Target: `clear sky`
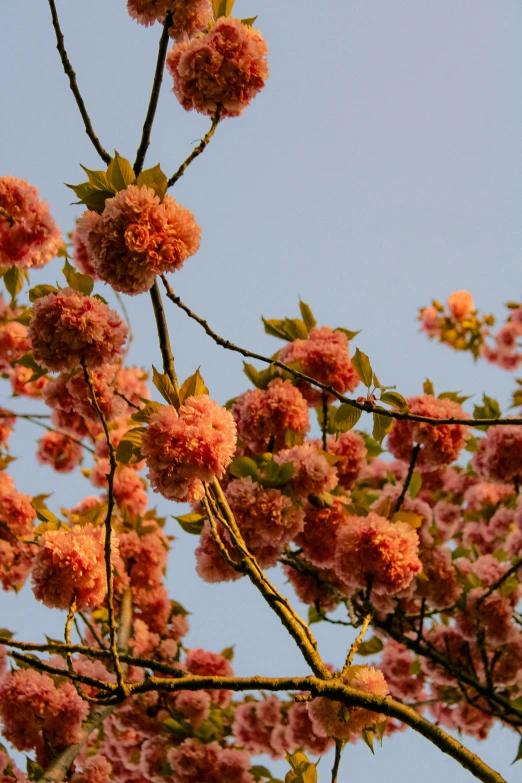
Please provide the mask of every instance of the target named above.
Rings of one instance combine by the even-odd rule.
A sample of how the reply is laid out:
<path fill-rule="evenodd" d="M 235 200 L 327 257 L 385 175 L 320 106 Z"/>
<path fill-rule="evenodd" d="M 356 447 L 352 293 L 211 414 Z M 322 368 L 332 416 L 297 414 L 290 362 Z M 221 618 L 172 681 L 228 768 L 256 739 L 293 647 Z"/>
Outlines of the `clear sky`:
<path fill-rule="evenodd" d="M 497 396 L 506 409 L 514 381 L 507 374 L 428 342 L 418 332 L 416 308 L 460 288 L 470 289 L 479 308 L 502 316 L 504 302 L 521 296 L 520 269 L 522 186 L 522 6 L 519 0 L 278 0 L 236 0 L 237 16 L 260 15 L 257 24 L 268 40 L 271 75 L 266 88 L 242 117 L 222 122 L 210 146 L 176 186 L 175 198 L 193 211 L 203 230 L 201 251 L 170 279 L 177 293 L 223 335 L 245 346 L 272 354 L 278 342 L 263 333 L 259 317 L 295 316 L 299 297 L 311 304 L 320 323 L 363 330 L 354 343 L 369 355 L 380 379 L 406 395 L 418 393 L 427 375 L 438 389 Z M 48 201 L 63 231 L 70 231 L 78 211 L 63 183 L 83 180 L 79 163 L 95 169 L 100 163 L 84 132 L 57 55 L 48 7 L 44 0 L 0 0 L 0 171 L 30 180 Z M 57 0 L 67 47 L 98 135 L 106 148 L 133 159 L 149 95 L 160 29 L 139 27 L 126 13 L 125 0 Z M 281 675 L 307 671 L 291 641 L 249 584 L 208 586 L 195 577 L 192 551 L 196 540 L 180 532 L 170 557 L 170 593 L 194 612 L 188 644 L 218 650 L 236 642 L 236 672 Z M 359 781 L 363 775 L 404 783 L 467 782 L 472 777 L 419 736 L 409 731 L 386 741 L 373 758 L 364 744 L 346 748 L 340 781 Z M 239 359 L 219 349 L 180 312 L 168 311 L 178 372 L 183 379 L 199 365 L 213 396 L 223 402 L 247 388 Z M 170 77 L 166 76 L 148 160 L 171 174 L 209 127 L 208 119 L 181 109 L 172 95 Z M 48 468 L 37 468 L 31 454 L 38 431 L 20 424 L 13 473 L 19 489 L 33 494 L 54 490 L 55 507 L 72 505 L 91 491 L 84 478 L 60 478 Z M 61 635 L 63 617 L 34 603 L 29 587 L 18 596 L 2 594 L 0 624 L 18 631 L 19 639 Z M 149 298 L 146 294 L 127 300 L 136 333 L 131 358 L 137 364 L 161 364 Z M 509 766 L 518 745 L 513 733 L 497 730 L 477 750 L 512 783 L 521 779 L 521 769 Z M 350 641 L 344 630 L 314 625 L 326 659 L 340 665 Z M 57 264 L 33 278 L 53 283 L 60 271 Z M 330 780 L 327 759 L 319 767 L 320 783 Z M 158 506 L 165 514 L 180 513 L 160 499 Z M 29 410 L 35 404 L 18 400 L 18 410 Z M 168 532 L 179 533 L 173 520 Z"/>

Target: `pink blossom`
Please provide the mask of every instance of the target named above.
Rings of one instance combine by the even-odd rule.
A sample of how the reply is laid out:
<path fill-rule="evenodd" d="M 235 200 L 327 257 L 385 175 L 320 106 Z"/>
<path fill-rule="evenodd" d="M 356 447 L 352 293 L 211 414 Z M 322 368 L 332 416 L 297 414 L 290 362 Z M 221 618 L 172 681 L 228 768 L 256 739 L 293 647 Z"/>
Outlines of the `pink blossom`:
<path fill-rule="evenodd" d="M 74 598 L 79 610 L 98 606 L 105 597 L 107 589 L 104 556 L 104 529 L 88 523 L 80 527 L 73 527 L 69 530 L 61 529 L 44 533 L 41 538 L 35 565 L 32 576 L 34 593 L 37 599 L 52 608 L 68 609 Z M 115 557 L 118 551 L 118 542 L 113 538 L 113 551 Z"/>
<path fill-rule="evenodd" d="M 132 637 L 129 641 L 129 646 L 132 650 L 133 655 L 137 657 L 150 657 L 153 650 L 159 645 L 159 635 L 151 631 L 143 620 L 138 618 L 134 620 Z"/>
<path fill-rule="evenodd" d="M 433 305 L 422 309 L 420 314 L 421 330 L 429 336 L 427 337 L 436 337 L 441 333 L 440 320 L 437 311 Z"/>
<path fill-rule="evenodd" d="M 416 469 L 420 471 L 434 471 L 456 460 L 465 443 L 468 428 L 463 425 L 448 424 L 436 426 L 420 422 L 404 420 L 396 420 L 387 441 L 389 451 L 396 457 L 406 462 L 410 461 L 414 444 L 420 444 L 421 448 L 416 461 Z M 463 410 L 460 404 L 449 399 L 441 399 L 426 394 L 407 399 L 409 413 L 415 414 L 437 419 L 454 418 L 460 419 L 470 417 Z"/>
<path fill-rule="evenodd" d="M 95 280 L 99 279 L 93 266 L 91 252 L 87 246 L 80 237 L 77 229 L 75 228 L 72 233 L 73 254 L 73 258 L 76 268 L 83 274 L 88 275 Z M 89 212 L 88 215 L 97 215 L 93 212 Z M 96 220 L 91 221 L 95 224 Z"/>
<path fill-rule="evenodd" d="M 290 751 L 301 748 L 306 752 L 316 755 L 324 755 L 333 746 L 333 741 L 329 738 L 321 736 L 315 733 L 306 703 L 293 702 L 288 711 L 288 724 L 286 728 L 286 743 L 290 746 Z"/>
<path fill-rule="evenodd" d="M 173 406 L 166 406 L 152 416 L 142 438 L 141 452 L 146 459 L 149 469 L 148 477 L 154 489 L 168 499 L 180 501 L 199 500 L 204 496 L 203 482 L 209 482 L 222 475 L 234 455 L 236 444 L 236 429 L 231 413 L 204 395 L 187 398 L 178 413 Z"/>
<path fill-rule="evenodd" d="M 31 343 L 28 337 L 28 331 L 27 326 L 12 320 L 0 326 L 0 358 L 11 364 L 18 360 L 26 353 L 31 350 Z"/>
<path fill-rule="evenodd" d="M 195 729 L 198 729 L 201 725 L 210 715 L 211 703 L 211 697 L 209 693 L 205 691 L 178 691 L 173 694 L 172 705 L 176 711 L 180 713 Z"/>
<path fill-rule="evenodd" d="M 332 387 L 338 392 L 354 391 L 361 381 L 349 358 L 349 347 L 348 340 L 344 332 L 324 326 L 320 328 L 315 327 L 311 330 L 306 340 L 298 339 L 290 343 L 279 352 L 280 361 L 286 363 L 298 363 L 304 374 L 324 384 Z M 310 405 L 316 406 L 321 404 L 323 393 L 315 389 L 309 383 L 300 383 L 299 387 Z"/>
<path fill-rule="evenodd" d="M 128 571 L 133 586 L 147 589 L 152 588 L 162 582 L 166 566 L 169 547 L 168 541 L 160 527 L 150 519 L 147 523 L 148 532 L 141 536 L 134 530 L 119 534 L 119 551 Z"/>
<path fill-rule="evenodd" d="M 111 779 L 112 767 L 109 761 L 102 755 L 95 755 L 86 759 L 82 772 L 76 772 L 71 779 L 71 783 L 110 783 Z"/>
<path fill-rule="evenodd" d="M 364 728 L 371 726 L 382 718 L 380 714 L 364 708 L 349 706 L 320 696 L 308 704 L 308 709 L 314 730 L 321 736 L 350 740 L 353 736 Z M 388 694 L 388 687 L 382 672 L 374 667 L 354 667 L 349 673 L 349 685 L 353 688 L 383 697 Z"/>
<path fill-rule="evenodd" d="M 260 701 L 247 701 L 237 706 L 232 731 L 237 743 L 242 745 L 251 753 L 257 755 L 265 753 L 275 760 L 283 758 L 288 747 L 285 741 L 285 735 L 282 724 L 283 720 L 280 700 L 275 696 L 270 696 Z"/>
<path fill-rule="evenodd" d="M 465 290 L 461 290 L 451 294 L 448 298 L 448 308 L 452 316 L 459 322 L 474 311 L 475 307 L 472 294 Z"/>
<path fill-rule="evenodd" d="M 153 783 L 162 783 L 165 779 L 164 775 L 167 751 L 172 744 L 167 737 L 158 735 L 145 740 L 141 746 L 141 751 L 139 763 L 140 770 L 148 781 L 153 781 Z"/>
<path fill-rule="evenodd" d="M 134 588 L 131 584 L 132 590 L 133 603 L 139 611 L 139 615 L 149 627 L 153 631 L 160 633 L 165 632 L 172 609 L 167 590 L 163 584 L 158 584 L 152 588 L 139 586 Z"/>
<path fill-rule="evenodd" d="M 508 425 L 500 427 L 489 427 L 485 438 L 480 441 L 481 448 L 474 456 L 472 464 L 481 477 L 487 480 L 508 483 L 520 478 L 522 474 L 522 428 L 517 425 Z"/>
<path fill-rule="evenodd" d="M 222 117 L 239 116 L 263 87 L 268 77 L 267 50 L 266 42 L 259 31 L 235 18 L 221 16 L 207 33 L 191 41 L 178 43 L 167 55 L 167 66 L 174 80 L 173 92 L 185 110 L 194 109 L 209 116 L 214 116 L 219 106 Z"/>
<path fill-rule="evenodd" d="M 451 551 L 443 546 L 424 550 L 421 556 L 423 574 L 428 578 L 418 582 L 417 589 L 419 594 L 426 598 L 428 606 L 433 609 L 442 610 L 453 606 L 464 591 L 458 581 L 457 572 L 453 564 Z"/>
<path fill-rule="evenodd" d="M 487 592 L 486 588 L 477 587 L 469 591 L 466 598 L 466 614 L 460 614 L 457 619 L 457 625 L 464 638 L 470 641 L 475 641 L 477 633 L 477 623 L 484 630 L 487 643 L 493 648 L 515 640 L 520 635 L 513 621 L 513 609 L 508 598 L 502 596 L 496 590 L 484 599 L 480 600 Z"/>
<path fill-rule="evenodd" d="M 25 396 L 34 399 L 41 398 L 43 390 L 46 386 L 48 382 L 47 376 L 42 376 L 32 381 L 30 380 L 34 374 L 32 370 L 17 363 L 9 374 L 9 378 L 14 396 Z"/>
<path fill-rule="evenodd" d="M 464 495 L 464 500 L 468 511 L 476 511 L 481 510 L 482 506 L 486 504 L 493 506 L 498 506 L 507 496 L 515 494 L 512 486 L 503 485 L 484 482 L 479 482 L 466 489 Z"/>
<path fill-rule="evenodd" d="M 255 453 L 263 453 L 269 446 L 276 451 L 284 448 L 287 430 L 303 435 L 309 430 L 309 420 L 308 407 L 305 400 L 297 388 L 288 381 L 275 379 L 268 384 L 267 390 L 254 389 L 246 392 L 237 398 L 231 410 L 237 425 L 238 435 L 244 445 Z"/>
<path fill-rule="evenodd" d="M 205 522 L 204 526 L 201 532 L 199 546 L 195 549 L 196 565 L 196 570 L 201 579 L 209 583 L 214 583 L 228 581 L 234 581 L 240 578 L 242 574 L 236 571 L 227 564 L 214 542 L 209 523 Z M 229 554 L 233 556 L 233 547 L 230 541 L 227 533 L 223 527 L 219 524 L 218 532 Z"/>
<path fill-rule="evenodd" d="M 392 595 L 406 588 L 423 567 L 418 557 L 418 548 L 419 540 L 416 532 L 405 522 L 392 523 L 372 512 L 366 517 L 350 517 L 338 534 L 338 546 L 336 554 L 335 569 L 340 578 L 355 588 L 366 588 L 369 584 L 377 595 Z"/>
<path fill-rule="evenodd" d="M 40 674 L 31 668 L 11 672 L 5 676 L 0 684 L 0 717 L 2 721 L 4 737 L 18 750 L 30 750 L 38 746 L 42 731 L 45 731 L 47 740 L 53 749 L 59 750 L 71 743 L 79 740 L 82 721 L 88 713 L 89 707 L 75 691 L 71 682 L 65 682 L 56 687 L 52 679 L 46 674 Z"/>
<path fill-rule="evenodd" d="M 293 466 L 293 473 L 289 484 L 296 498 L 305 498 L 312 494 L 319 495 L 324 492 L 329 492 L 337 486 L 338 480 L 336 468 L 330 464 L 319 448 L 314 443 L 307 443 L 288 449 L 284 449 L 274 456 L 274 461 L 280 465 L 290 462 Z"/>
<path fill-rule="evenodd" d="M 336 594 L 339 587 L 339 581 L 335 573 L 329 570 L 322 570 L 318 569 L 317 572 L 306 573 L 290 566 L 285 566 L 283 570 L 286 576 L 293 587 L 299 600 L 308 605 L 313 606 L 317 606 L 325 612 L 333 611 L 340 604 L 340 597 Z M 314 578 L 316 573 L 318 578 Z M 335 589 L 328 589 L 330 587 Z"/>
<path fill-rule="evenodd" d="M 60 473 L 70 473 L 78 466 L 82 458 L 82 448 L 68 437 L 56 432 L 47 432 L 38 442 L 38 447 L 36 455 L 38 462 L 43 465 L 48 464 L 56 471 Z"/>
<path fill-rule="evenodd" d="M 187 651 L 185 660 L 185 664 L 189 673 L 201 676 L 211 676 L 228 677 L 233 676 L 234 673 L 230 662 L 220 654 L 198 648 L 192 648 Z M 220 690 L 209 690 L 208 693 L 212 701 L 222 707 L 229 705 L 232 692 L 226 689 Z"/>
<path fill-rule="evenodd" d="M 387 639 L 384 648 L 379 666 L 388 684 L 391 695 L 395 698 L 411 701 L 423 700 L 424 695 L 423 691 L 424 679 L 420 674 L 412 675 L 412 669 L 415 662 L 415 656 L 403 645 L 391 639 Z"/>
<path fill-rule="evenodd" d="M 303 551 L 303 556 L 312 564 L 320 568 L 332 568 L 334 565 L 339 533 L 345 524 L 349 524 L 349 520 L 340 501 L 334 500 L 333 506 L 320 509 L 307 503 L 304 528 L 295 538 L 295 542 Z"/>
<path fill-rule="evenodd" d="M 245 751 L 231 748 L 222 748 L 216 741 L 205 744 L 201 743 L 196 739 L 186 739 L 178 746 L 168 751 L 167 758 L 173 772 L 176 783 L 199 783 L 203 781 L 209 783 L 254 783 L 254 779 L 248 770 L 251 766 L 249 754 Z"/>
<path fill-rule="evenodd" d="M 63 373 L 48 383 L 43 394 L 46 405 L 64 412 L 76 414 L 92 424 L 100 425 L 99 415 L 93 403 L 89 387 L 82 373 L 80 372 L 70 377 Z M 89 374 L 98 406 L 107 422 L 111 422 L 122 414 L 126 408 L 126 404 L 122 398 L 116 394 L 116 367 L 109 365 L 99 370 L 91 370 Z"/>
<path fill-rule="evenodd" d="M 169 36 L 178 42 L 187 38 L 192 38 L 205 29 L 212 20 L 212 6 L 210 0 L 128 0 L 127 7 L 129 14 L 141 24 L 148 26 L 156 21 L 164 23 L 168 11 L 172 16 L 172 24 L 169 28 Z"/>
<path fill-rule="evenodd" d="M 441 542 L 445 542 L 451 539 L 454 535 L 461 527 L 463 522 L 462 511 L 460 506 L 445 500 L 440 500 L 433 506 L 433 516 Z"/>
<path fill-rule="evenodd" d="M 111 310 L 101 301 L 93 297 L 86 296 L 68 287 L 56 293 L 52 293 L 35 301 L 33 306 L 34 314 L 29 325 L 29 333 L 36 362 L 53 371 L 66 371 L 80 367 L 83 360 L 88 367 L 95 368 L 111 362 L 122 353 L 128 330 L 116 312 Z"/>
<path fill-rule="evenodd" d="M 11 416 L 5 415 L 8 413 L 4 408 L 0 407 L 0 446 L 5 446 L 8 444 L 9 438 L 12 432 L 16 422 L 16 418 Z"/>
<path fill-rule="evenodd" d="M 225 493 L 242 535 L 248 547 L 258 559 L 263 568 L 276 563 L 280 546 L 291 541 L 304 528 L 304 512 L 278 489 L 266 489 L 248 477 L 231 481 Z"/>
<path fill-rule="evenodd" d="M 38 190 L 26 181 L 8 175 L 0 177 L 0 266 L 16 266 L 22 269 L 42 267 L 53 259 L 63 243 L 59 229 L 51 216 L 46 202 L 39 199 Z"/>
<path fill-rule="evenodd" d="M 4 530 L 7 528 L 11 535 L 17 537 L 31 536 L 33 529 L 33 525 L 36 515 L 31 502 L 31 497 L 16 490 L 12 477 L 3 471 L 0 474 L 0 518 L 4 524 L 0 529 L 0 538 L 4 537 Z"/>
<path fill-rule="evenodd" d="M 335 465 L 339 479 L 339 484 L 346 489 L 351 489 L 366 463 L 367 451 L 363 437 L 358 433 L 352 430 L 340 435 L 337 438 L 330 436 L 327 441 L 327 451 L 339 458 Z"/>
<path fill-rule="evenodd" d="M 189 257 L 195 254 L 199 247 L 201 230 L 190 211 L 177 203 L 171 196 L 166 194 L 162 202 L 152 189 L 144 185 L 140 187 L 132 185 L 106 201 L 103 214 L 95 216 L 90 211 L 80 217 L 77 226 L 78 235 L 90 252 L 93 267 L 100 279 L 109 284 L 117 291 L 133 295 L 149 290 L 158 274 L 178 270 Z"/>

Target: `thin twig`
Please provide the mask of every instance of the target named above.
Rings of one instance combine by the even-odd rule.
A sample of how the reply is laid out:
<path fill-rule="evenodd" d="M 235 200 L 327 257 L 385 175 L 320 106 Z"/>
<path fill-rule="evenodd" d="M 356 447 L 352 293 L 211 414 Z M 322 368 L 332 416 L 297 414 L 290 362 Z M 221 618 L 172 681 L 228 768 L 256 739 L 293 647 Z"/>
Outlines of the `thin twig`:
<path fill-rule="evenodd" d="M 439 419 L 395 410 L 389 410 L 374 405 L 367 401 L 361 402 L 347 397 L 331 387 L 275 359 L 242 348 L 221 337 L 211 329 L 206 320 L 196 314 L 174 293 L 165 276 L 160 275 L 168 298 L 201 326 L 207 334 L 217 344 L 227 350 L 239 353 L 246 358 L 254 359 L 281 369 L 289 373 L 297 379 L 311 384 L 342 402 L 366 413 L 378 413 L 383 416 L 397 420 L 413 421 L 438 426 L 449 424 L 475 427 L 473 426 L 522 425 L 522 418 L 490 418 L 486 419 L 458 418 Z"/>
<path fill-rule="evenodd" d="M 338 773 L 344 744 L 342 740 L 336 739 L 335 742 L 335 752 L 334 763 L 332 767 L 331 776 L 331 783 L 337 783 Z"/>
<path fill-rule="evenodd" d="M 166 17 L 159 43 L 159 49 L 150 99 L 143 127 L 141 140 L 137 151 L 136 158 L 133 168 L 136 176 L 140 174 L 142 170 L 147 150 L 150 143 L 151 132 L 157 108 L 165 66 L 165 62 L 169 39 L 169 35 L 168 31 L 172 23 L 172 14 L 169 12 Z"/>
<path fill-rule="evenodd" d="M 88 370 L 84 360 L 82 359 L 84 378 L 89 389 L 92 403 L 97 413 L 103 428 L 109 452 L 110 471 L 107 475 L 108 485 L 108 501 L 107 514 L 105 520 L 105 549 L 104 553 L 106 569 L 107 589 L 108 619 L 110 638 L 110 648 L 118 685 L 123 694 L 127 694 L 127 687 L 119 659 L 116 636 L 117 630 L 114 609 L 114 579 L 111 559 L 112 541 L 112 517 L 114 506 L 114 478 L 117 465 L 116 455 L 106 420 L 97 400 L 95 390 Z"/>
<path fill-rule="evenodd" d="M 365 617 L 360 631 L 350 648 L 342 672 L 342 677 L 346 674 L 351 666 L 355 655 L 365 635 L 372 620 L 372 615 L 370 614 Z"/>
<path fill-rule="evenodd" d="M 206 148 L 215 132 L 220 121 L 221 113 L 221 108 L 218 106 L 210 128 L 199 144 L 177 170 L 168 181 L 168 187 L 172 187 L 184 173 L 187 168 L 195 158 L 199 156 Z"/>
<path fill-rule="evenodd" d="M 162 357 L 164 373 L 168 375 L 176 390 L 179 390 L 176 373 L 174 367 L 174 361 L 171 348 L 165 314 L 157 280 L 150 290 L 150 294 L 154 312 Z"/>
<path fill-rule="evenodd" d="M 206 512 L 213 540 L 223 559 L 234 571 L 241 572 L 245 572 L 242 566 L 234 561 L 230 556 L 225 545 L 222 540 L 219 534 L 214 516 L 210 507 L 209 500 L 206 495 L 201 502 Z"/>
<path fill-rule="evenodd" d="M 83 612 L 78 612 L 79 615 L 86 626 L 101 649 L 106 647 L 105 646 L 102 639 L 98 634 L 95 628 Z"/>
<path fill-rule="evenodd" d="M 410 485 L 412 478 L 417 458 L 420 450 L 421 444 L 416 444 L 412 451 L 410 462 L 407 475 L 405 480 L 400 494 L 395 505 L 395 513 L 399 511 L 403 503 Z"/>
<path fill-rule="evenodd" d="M 71 64 L 66 51 L 64 41 L 64 37 L 60 25 L 57 10 L 54 0 L 48 0 L 57 42 L 56 47 L 59 53 L 64 71 L 68 78 L 70 87 L 83 120 L 86 132 L 94 147 L 99 155 L 106 164 L 109 164 L 111 160 L 110 154 L 104 149 L 95 133 L 88 113 L 77 83 L 76 74 Z"/>
<path fill-rule="evenodd" d="M 322 425 L 322 446 L 324 451 L 328 450 L 327 449 L 327 442 L 328 420 L 328 396 L 324 391 L 322 394 L 322 412 L 323 416 Z"/>

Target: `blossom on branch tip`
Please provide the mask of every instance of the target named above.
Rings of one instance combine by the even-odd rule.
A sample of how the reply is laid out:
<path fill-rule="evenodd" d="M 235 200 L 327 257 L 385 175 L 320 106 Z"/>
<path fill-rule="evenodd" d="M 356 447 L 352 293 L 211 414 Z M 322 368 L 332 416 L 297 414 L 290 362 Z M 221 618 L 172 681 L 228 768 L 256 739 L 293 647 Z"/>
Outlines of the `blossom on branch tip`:
<path fill-rule="evenodd" d="M 55 256 L 63 243 L 59 229 L 51 216 L 46 202 L 39 199 L 38 190 L 26 181 L 9 175 L 0 177 L 0 266 L 15 266 L 21 269 L 39 268 L 50 262 Z"/>
<path fill-rule="evenodd" d="M 35 361 L 49 370 L 58 372 L 72 370 L 81 367 L 83 361 L 88 368 L 98 368 L 113 361 L 122 354 L 128 331 L 118 314 L 97 298 L 84 295 L 70 288 L 65 288 L 56 293 L 52 293 L 36 300 L 33 306 L 34 313 L 29 326 L 29 335 L 32 345 Z"/>
<path fill-rule="evenodd" d="M 239 116 L 264 86 L 269 73 L 266 42 L 259 31 L 235 18 L 228 16 L 221 16 L 207 33 L 193 40 L 180 42 L 167 54 L 167 66 L 174 80 L 173 92 L 186 110 L 194 109 L 203 114 L 214 117 L 219 107 L 222 117 Z"/>
<path fill-rule="evenodd" d="M 144 26 L 149 26 L 157 22 L 164 23 L 168 12 L 171 14 L 172 23 L 169 27 L 169 36 L 175 40 L 180 41 L 192 38 L 206 28 L 212 19 L 212 7 L 211 0 L 128 0 L 127 9 L 131 17 Z"/>
<path fill-rule="evenodd" d="M 100 279 L 109 284 L 117 291 L 131 295 L 135 295 L 149 290 L 154 283 L 156 275 L 180 269 L 185 261 L 199 249 L 201 230 L 190 211 L 176 202 L 174 198 L 167 194 L 161 203 L 154 190 L 145 185 L 139 187 L 131 185 L 105 201 L 105 206 L 101 215 L 88 211 L 81 216 L 77 224 L 78 235 L 90 254 L 93 268 Z"/>

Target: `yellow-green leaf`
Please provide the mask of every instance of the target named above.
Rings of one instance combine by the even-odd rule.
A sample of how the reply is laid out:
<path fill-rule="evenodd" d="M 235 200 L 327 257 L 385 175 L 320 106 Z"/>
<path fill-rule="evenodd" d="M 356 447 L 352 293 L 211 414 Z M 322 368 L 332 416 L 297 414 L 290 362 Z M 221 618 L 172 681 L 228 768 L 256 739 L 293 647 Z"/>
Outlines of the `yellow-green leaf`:
<path fill-rule="evenodd" d="M 66 258 L 62 271 L 69 287 L 87 296 L 91 294 L 94 284 L 94 280 L 88 275 L 81 274 L 71 265 Z"/>
<path fill-rule="evenodd" d="M 374 439 L 380 444 L 381 444 L 384 438 L 391 430 L 393 426 L 393 419 L 375 412 L 373 414 L 373 429 L 372 434 Z"/>
<path fill-rule="evenodd" d="M 4 275 L 4 283 L 7 290 L 10 295 L 14 299 L 21 290 L 22 290 L 25 277 L 23 270 L 15 266 L 11 266 Z"/>
<path fill-rule="evenodd" d="M 199 535 L 203 528 L 206 517 L 200 514 L 194 513 L 190 513 L 188 514 L 174 517 L 184 531 L 189 534 L 195 535 Z"/>
<path fill-rule="evenodd" d="M 306 304 L 300 300 L 299 305 L 300 310 L 303 321 L 309 333 L 309 331 L 316 326 L 316 320 L 309 305 Z M 246 20 L 242 20 L 244 24 Z M 255 20 L 257 17 L 252 18 Z"/>
<path fill-rule="evenodd" d="M 132 166 L 128 160 L 122 157 L 115 150 L 115 154 L 110 163 L 107 170 L 108 189 L 112 188 L 117 192 L 125 189 L 135 181 L 135 175 Z"/>
<path fill-rule="evenodd" d="M 362 352 L 357 348 L 354 355 L 351 360 L 363 384 L 368 388 L 371 386 L 373 378 L 373 373 L 370 361 L 367 355 Z"/>
<path fill-rule="evenodd" d="M 394 523 L 400 521 L 404 522 L 411 526 L 412 528 L 416 529 L 420 528 L 422 524 L 423 518 L 422 516 L 413 512 L 404 510 L 400 510 L 393 515 L 391 521 Z"/>
<path fill-rule="evenodd" d="M 177 409 L 179 409 L 180 402 L 178 394 L 169 376 L 165 373 L 159 373 L 153 365 L 153 383 L 165 400 Z"/>
<path fill-rule="evenodd" d="M 380 398 L 380 402 L 391 405 L 401 412 L 405 412 L 409 409 L 406 401 L 403 396 L 399 393 L 394 391 L 386 391 L 381 394 Z"/>
<path fill-rule="evenodd" d="M 361 416 L 362 412 L 359 408 L 346 404 L 341 404 L 339 408 L 337 409 L 334 417 L 333 426 L 337 431 L 344 432 L 351 430 L 358 422 Z"/>
<path fill-rule="evenodd" d="M 140 173 L 137 179 L 137 186 L 140 187 L 145 185 L 151 188 L 162 201 L 167 191 L 168 182 L 167 177 L 161 169 L 160 165 L 158 163 L 157 165 Z"/>
<path fill-rule="evenodd" d="M 184 381 L 179 391 L 179 399 L 181 405 L 188 398 L 193 396 L 208 395 L 209 391 L 204 382 L 198 368 L 195 373 Z"/>

